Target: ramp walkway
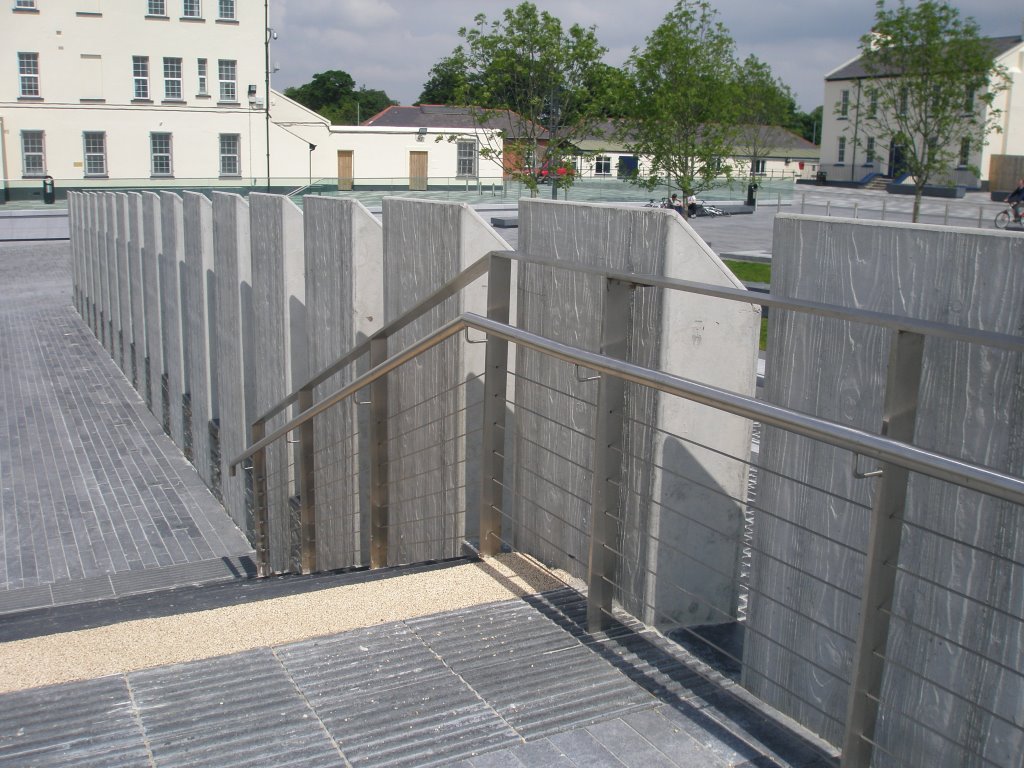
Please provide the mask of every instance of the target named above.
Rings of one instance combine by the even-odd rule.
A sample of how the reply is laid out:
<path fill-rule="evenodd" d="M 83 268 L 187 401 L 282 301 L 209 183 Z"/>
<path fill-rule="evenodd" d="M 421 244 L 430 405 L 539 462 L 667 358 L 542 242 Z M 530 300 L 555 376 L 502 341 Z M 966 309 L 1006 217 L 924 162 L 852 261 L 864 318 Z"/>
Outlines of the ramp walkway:
<path fill-rule="evenodd" d="M 0 244 L 0 576 L 0 613 L 93 600 L 180 585 L 244 577 L 251 568 L 249 544 L 177 449 L 72 307 L 68 241 Z"/>

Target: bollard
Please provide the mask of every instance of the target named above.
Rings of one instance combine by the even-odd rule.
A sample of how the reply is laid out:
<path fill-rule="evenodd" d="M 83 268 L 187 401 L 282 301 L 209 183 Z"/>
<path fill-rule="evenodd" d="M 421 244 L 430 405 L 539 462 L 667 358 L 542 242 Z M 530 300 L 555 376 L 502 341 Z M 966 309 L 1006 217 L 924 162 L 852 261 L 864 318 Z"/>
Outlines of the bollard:
<path fill-rule="evenodd" d="M 949 215 L 949 205 L 948 202 L 945 206 L 944 217 L 943 225 L 948 225 Z"/>
<path fill-rule="evenodd" d="M 853 218 L 855 219 L 859 218 L 859 202 L 855 202 L 854 204 L 853 213 Z"/>

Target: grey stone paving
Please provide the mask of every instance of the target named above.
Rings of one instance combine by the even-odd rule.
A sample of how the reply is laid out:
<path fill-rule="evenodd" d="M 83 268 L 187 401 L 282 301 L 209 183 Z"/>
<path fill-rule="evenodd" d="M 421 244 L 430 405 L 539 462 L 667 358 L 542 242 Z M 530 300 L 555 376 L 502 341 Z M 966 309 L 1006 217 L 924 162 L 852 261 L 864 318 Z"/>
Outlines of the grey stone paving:
<path fill-rule="evenodd" d="M 700 664 L 653 632 L 626 630 L 591 637 L 578 626 L 586 607 L 577 592 L 561 590 L 547 595 L 509 601 L 228 656 L 0 696 L 0 767 L 67 765 L 213 766 L 284 765 L 359 768 L 454 766 L 461 768 L 770 768 L 825 768 L 835 766 L 832 758 L 749 706 L 733 683 L 695 674 Z M 540 717 L 548 720 L 541 733 L 534 726 Z M 557 702 L 558 717 L 545 707 Z M 524 637 L 533 639 L 523 653 Z"/>
<path fill-rule="evenodd" d="M 228 578 L 251 547 L 170 440 L 71 305 L 68 242 L 0 244 L 0 564 L 0 612 L 129 593 L 152 586 L 191 582 L 198 578 L 182 566 L 197 564 L 207 578 Z"/>

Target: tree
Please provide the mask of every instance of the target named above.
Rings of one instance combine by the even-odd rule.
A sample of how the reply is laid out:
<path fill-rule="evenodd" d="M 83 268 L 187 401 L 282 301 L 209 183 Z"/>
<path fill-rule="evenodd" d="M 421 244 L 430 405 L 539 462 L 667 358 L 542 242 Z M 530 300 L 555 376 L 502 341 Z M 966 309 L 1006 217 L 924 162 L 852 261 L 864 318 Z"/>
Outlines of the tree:
<path fill-rule="evenodd" d="M 463 49 L 459 46 L 451 55 L 443 58 L 430 69 L 427 82 L 423 84 L 423 89 L 415 105 L 455 105 L 460 104 L 468 86 L 465 57 Z"/>
<path fill-rule="evenodd" d="M 772 74 L 771 67 L 751 54 L 738 70 L 736 82 L 738 106 L 737 148 L 746 152 L 750 159 L 750 174 L 753 178 L 758 161 L 766 157 L 773 146 L 775 133 L 769 128 L 787 126 L 795 112 L 795 102 L 790 88 Z"/>
<path fill-rule="evenodd" d="M 481 149 L 482 156 L 503 159 L 506 174 L 526 184 L 536 194 L 539 173 L 552 181 L 552 196 L 557 198 L 557 189 L 572 184 L 571 157 L 575 155 L 574 142 L 591 131 L 606 104 L 602 91 L 607 80 L 601 59 L 606 50 L 597 41 L 595 29 L 575 25 L 564 31 L 559 19 L 546 12 L 539 12 L 532 2 L 525 2 L 504 11 L 500 19 L 489 22 L 483 13 L 474 18 L 474 26 L 458 30 L 465 43 L 443 62 L 447 67 L 453 59 L 464 62 L 466 80 L 456 91 L 458 105 L 476 107 L 473 113 L 480 127 L 500 126 L 500 132 L 482 132 L 486 146 Z"/>
<path fill-rule="evenodd" d="M 671 189 L 673 182 L 687 192 L 695 193 L 709 188 L 719 174 L 731 175 L 731 168 L 721 160 L 734 154 L 738 116 L 736 92 L 736 65 L 733 40 L 707 0 L 680 0 L 648 38 L 643 51 L 634 50 L 626 65 L 629 93 L 621 101 L 624 114 L 621 137 L 634 153 L 650 158 L 649 177 L 636 180 L 651 189 L 664 182 Z"/>
<path fill-rule="evenodd" d="M 1005 74 L 996 64 L 993 50 L 980 35 L 978 26 L 972 18 L 961 19 L 959 11 L 946 3 L 924 0 L 911 8 L 902 0 L 895 10 L 886 10 L 883 0 L 877 0 L 874 30 L 860 39 L 861 62 L 868 77 L 861 87 L 853 121 L 855 145 L 864 146 L 869 136 L 885 149 L 898 147 L 904 167 L 915 183 L 913 221 L 918 221 L 923 188 L 932 181 L 951 182 L 951 170 L 984 145 L 986 136 L 997 124 L 999 112 L 992 107 L 996 94 L 1006 86 Z"/>
<path fill-rule="evenodd" d="M 375 114 L 390 105 L 398 103 L 389 98 L 383 90 L 368 89 L 363 85 L 356 91 L 354 79 L 346 72 L 338 70 L 331 70 L 315 74 L 310 82 L 300 86 L 284 89 L 284 95 L 315 111 L 335 124 L 354 124 Z"/>

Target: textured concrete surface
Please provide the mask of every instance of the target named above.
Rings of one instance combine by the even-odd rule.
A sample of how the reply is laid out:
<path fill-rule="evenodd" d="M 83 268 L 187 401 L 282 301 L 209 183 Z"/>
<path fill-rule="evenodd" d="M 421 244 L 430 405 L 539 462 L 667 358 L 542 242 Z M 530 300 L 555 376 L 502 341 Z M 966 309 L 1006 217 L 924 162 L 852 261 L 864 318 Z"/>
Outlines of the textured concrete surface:
<path fill-rule="evenodd" d="M 358 202 L 338 198 L 310 198 L 304 204 L 307 327 L 311 374 L 318 373 L 384 325 L 383 287 L 384 281 L 383 234 L 381 224 Z M 369 411 L 359 396 L 329 410 L 314 421 L 317 516 L 317 568 L 328 569 L 369 564 L 369 481 L 366 458 L 369 452 Z M 353 380 L 370 367 L 365 359 L 339 373 L 314 390 L 314 398 L 321 399 Z"/>
<path fill-rule="evenodd" d="M 69 242 L 49 244 L 3 244 L 0 251 L 0 377 L 0 612 L 104 596 L 116 591 L 109 578 L 121 574 L 136 574 L 249 553 L 249 546 L 154 419 L 136 393 L 71 305 Z"/>
<path fill-rule="evenodd" d="M 217 361 L 215 379 L 219 408 L 218 416 L 221 463 L 221 492 L 224 505 L 234 522 L 247 533 L 252 534 L 250 475 L 240 467 L 232 477 L 228 462 L 243 452 L 250 442 L 250 428 L 256 414 L 254 364 L 254 331 L 251 258 L 248 203 L 237 195 L 218 193 L 213 195 L 214 289 L 217 319 L 212 340 L 212 352 Z"/>
<path fill-rule="evenodd" d="M 896 586 L 879 725 L 877 765 L 1015 764 L 1024 752 L 1024 733 L 1020 721 L 1024 682 L 1021 676 L 1024 526 L 1021 508 L 935 480 L 911 475 Z M 755 520 L 750 624 L 744 660 L 753 671 L 748 682 L 754 692 L 832 740 L 841 740 L 858 615 L 874 483 L 853 477 L 851 454 L 768 427 L 762 439 L 763 472 L 757 505 L 771 512 Z M 776 219 L 772 293 L 1020 336 L 1024 326 L 1024 241 L 1017 234 L 785 216 Z M 1024 361 L 1018 353 L 929 337 L 925 345 L 914 444 L 1018 475 L 1024 465 Z M 873 432 L 881 432 L 890 336 L 884 329 L 772 310 L 764 399 Z M 788 478 L 813 478 L 809 485 Z"/>

